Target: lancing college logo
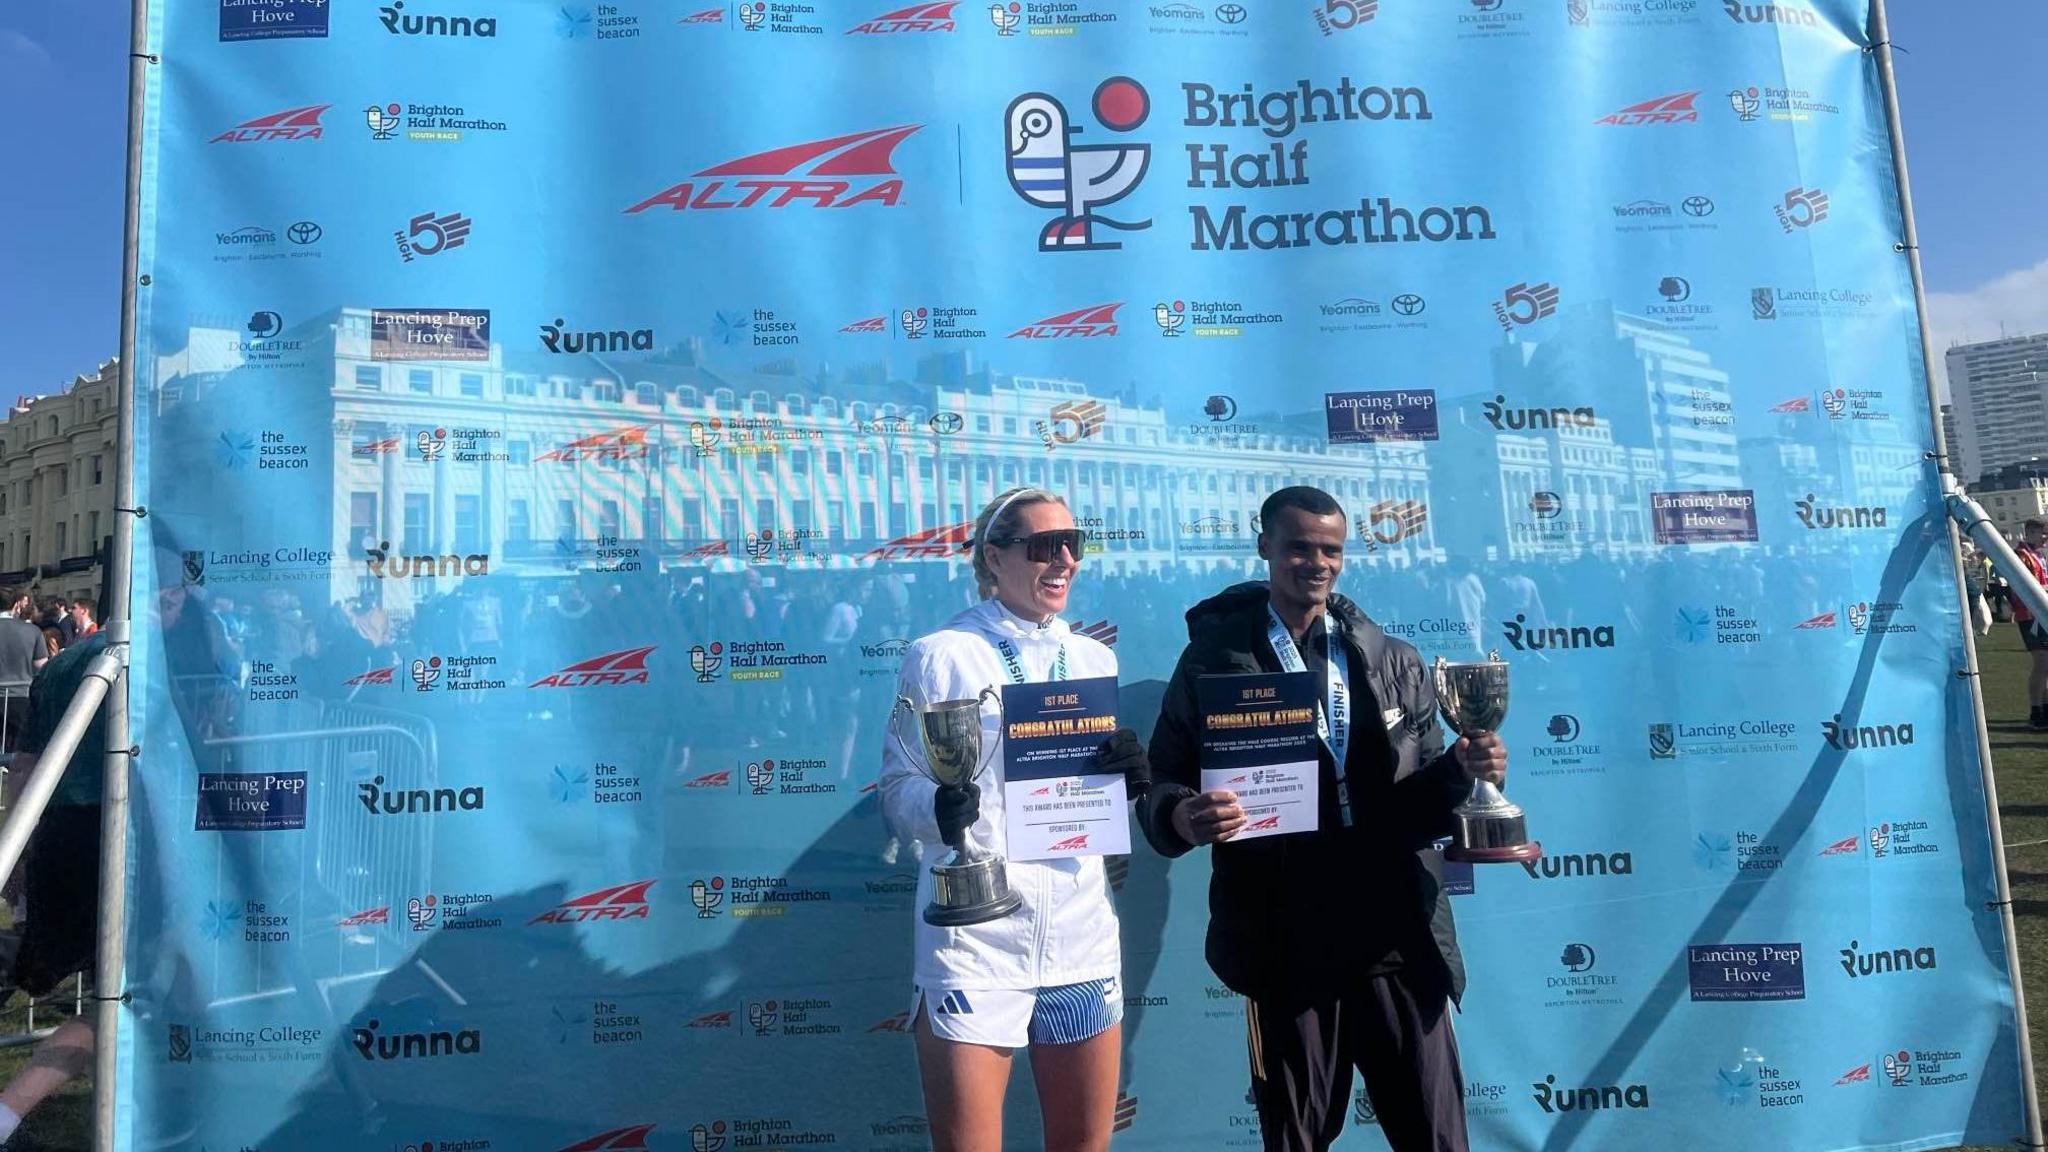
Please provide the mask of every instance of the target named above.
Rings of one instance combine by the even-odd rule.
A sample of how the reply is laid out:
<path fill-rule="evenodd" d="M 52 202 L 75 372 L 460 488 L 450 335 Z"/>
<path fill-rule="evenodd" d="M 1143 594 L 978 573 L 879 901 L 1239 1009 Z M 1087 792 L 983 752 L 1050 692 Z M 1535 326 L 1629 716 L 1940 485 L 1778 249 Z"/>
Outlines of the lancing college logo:
<path fill-rule="evenodd" d="M 1038 249 L 1044 252 L 1120 249 L 1122 242 L 1098 237 L 1096 228 L 1132 231 L 1150 228 L 1151 220 L 1123 221 L 1104 216 L 1097 211 L 1126 197 L 1142 180 L 1149 166 L 1150 144 L 1138 143 L 1075 145 L 1070 138 L 1082 130 L 1071 125 L 1068 110 L 1060 100 L 1045 92 L 1028 92 L 1014 99 L 1005 112 L 1005 152 L 1009 182 L 1018 195 L 1029 203 L 1061 212 L 1039 234 Z M 1100 83 L 1090 100 L 1095 119 L 1112 132 L 1130 132 L 1141 126 L 1150 114 L 1149 94 L 1134 78 L 1116 75 Z"/>

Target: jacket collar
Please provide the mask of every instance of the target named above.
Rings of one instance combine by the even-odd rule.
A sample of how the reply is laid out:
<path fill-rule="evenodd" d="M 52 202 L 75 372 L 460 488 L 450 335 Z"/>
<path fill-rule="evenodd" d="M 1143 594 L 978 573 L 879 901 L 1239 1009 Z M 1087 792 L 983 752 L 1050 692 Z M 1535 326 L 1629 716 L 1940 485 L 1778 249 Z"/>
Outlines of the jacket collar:
<path fill-rule="evenodd" d="M 1042 623 L 1025 618 L 1011 611 L 997 599 L 991 598 L 969 610 L 968 615 L 983 632 L 997 638 L 1008 638 L 1020 643 L 1040 643 L 1064 640 L 1071 630 L 1065 621 L 1056 616 Z"/>

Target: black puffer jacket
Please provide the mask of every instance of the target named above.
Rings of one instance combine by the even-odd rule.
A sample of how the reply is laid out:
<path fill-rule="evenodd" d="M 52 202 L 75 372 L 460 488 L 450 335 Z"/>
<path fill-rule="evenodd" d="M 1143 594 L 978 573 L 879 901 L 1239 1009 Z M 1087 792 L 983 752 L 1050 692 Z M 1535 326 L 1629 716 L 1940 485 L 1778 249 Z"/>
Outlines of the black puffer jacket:
<path fill-rule="evenodd" d="M 1206 958 L 1222 982 L 1240 994 L 1264 1000 L 1338 994 L 1355 980 L 1361 966 L 1357 943 L 1364 936 L 1399 947 L 1403 966 L 1433 971 L 1454 1000 L 1463 995 L 1464 971 L 1435 841 L 1451 832 L 1450 810 L 1469 793 L 1469 782 L 1443 743 L 1431 677 L 1413 646 L 1387 635 L 1350 601 L 1333 595 L 1330 610 L 1355 668 L 1362 667 L 1378 713 L 1368 711 L 1362 698 L 1355 713 L 1349 764 L 1392 764 L 1391 780 L 1352 780 L 1358 823 L 1345 828 L 1328 817 L 1334 801 L 1324 798 L 1325 817 L 1318 832 L 1214 845 Z M 1191 850 L 1171 825 L 1173 807 L 1198 790 L 1201 727 L 1196 682 L 1202 675 L 1277 672 L 1281 665 L 1267 638 L 1267 587 L 1261 582 L 1238 584 L 1188 611 L 1190 642 L 1172 675 L 1149 749 L 1155 783 L 1139 805 L 1140 824 L 1153 847 L 1170 858 Z M 1324 750 L 1325 793 L 1333 764 Z M 1375 722 L 1399 710 L 1391 725 Z"/>

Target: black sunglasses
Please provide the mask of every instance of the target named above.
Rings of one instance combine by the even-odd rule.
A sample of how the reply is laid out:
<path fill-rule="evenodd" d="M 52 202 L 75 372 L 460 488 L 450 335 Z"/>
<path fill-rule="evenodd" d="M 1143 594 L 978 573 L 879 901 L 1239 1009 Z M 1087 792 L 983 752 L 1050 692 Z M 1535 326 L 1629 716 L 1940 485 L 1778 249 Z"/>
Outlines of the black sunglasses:
<path fill-rule="evenodd" d="M 1038 563 L 1052 562 L 1060 549 L 1064 547 L 1076 561 L 1081 560 L 1087 536 L 1084 530 L 1074 528 L 1040 531 L 1029 535 L 989 541 L 995 546 L 1004 547 L 1020 544 L 1026 545 L 1026 555 L 1030 561 Z"/>

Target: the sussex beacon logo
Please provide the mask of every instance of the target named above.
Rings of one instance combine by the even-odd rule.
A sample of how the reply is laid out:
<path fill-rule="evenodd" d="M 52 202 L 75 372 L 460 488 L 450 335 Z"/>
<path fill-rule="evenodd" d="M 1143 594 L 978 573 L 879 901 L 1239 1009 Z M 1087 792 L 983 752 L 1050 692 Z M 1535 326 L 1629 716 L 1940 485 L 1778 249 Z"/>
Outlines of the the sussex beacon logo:
<path fill-rule="evenodd" d="M 320 104 L 281 111 L 246 121 L 215 136 L 208 143 L 232 142 L 237 143 L 261 142 L 276 140 L 295 140 L 316 139 L 322 136 L 321 114 L 332 105 Z"/>
<path fill-rule="evenodd" d="M 1004 116 L 1007 175 L 1015 192 L 1029 203 L 1061 213 L 1041 229 L 1037 248 L 1046 252 L 1118 249 L 1121 241 L 1099 238 L 1096 229 L 1141 230 L 1150 227 L 1151 220 L 1122 221 L 1105 216 L 1096 211 L 1124 198 L 1141 182 L 1149 166 L 1150 144 L 1137 143 L 1074 144 L 1072 138 L 1084 130 L 1071 124 L 1065 104 L 1046 92 L 1030 92 L 1013 99 Z M 1097 121 L 1113 132 L 1129 132 L 1142 125 L 1150 113 L 1149 93 L 1134 79 L 1117 75 L 1100 83 L 1090 101 Z"/>
<path fill-rule="evenodd" d="M 866 131 L 769 150 L 709 167 L 625 210 L 629 214 L 664 205 L 673 210 L 739 208 L 786 208 L 796 204 L 817 208 L 845 208 L 865 204 L 897 205 L 905 187 L 892 165 L 894 147 L 923 126 L 910 125 Z"/>

